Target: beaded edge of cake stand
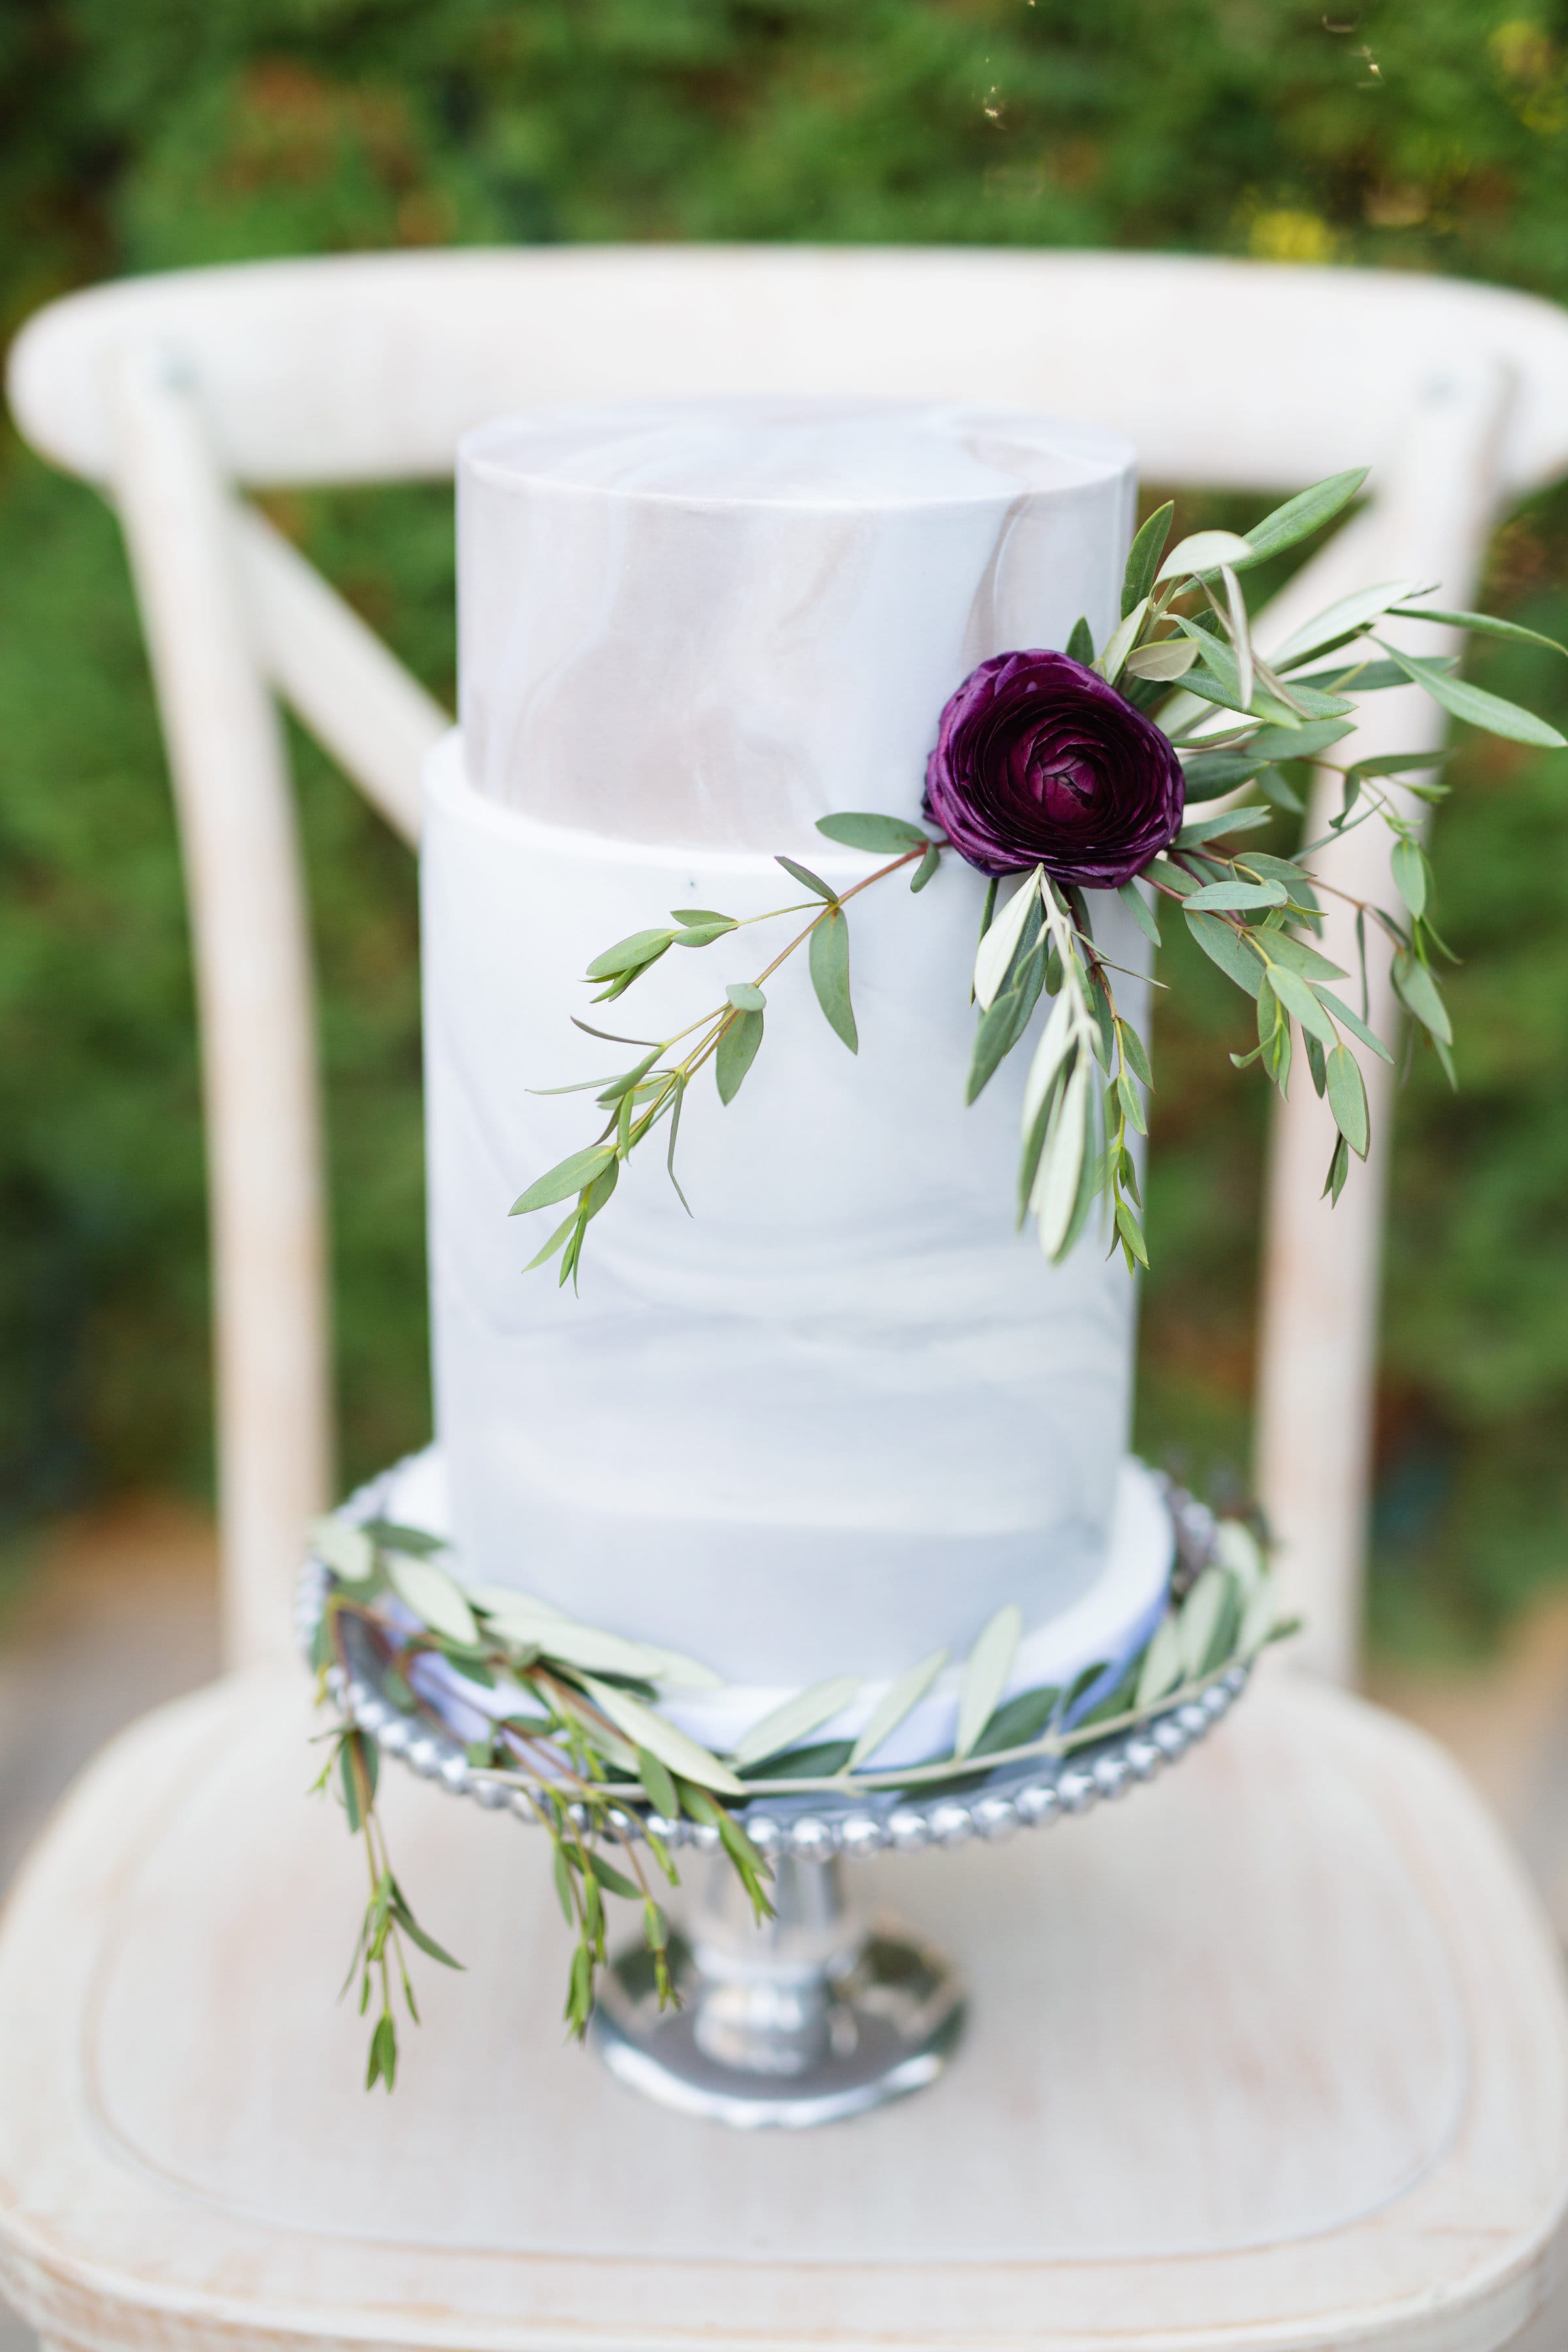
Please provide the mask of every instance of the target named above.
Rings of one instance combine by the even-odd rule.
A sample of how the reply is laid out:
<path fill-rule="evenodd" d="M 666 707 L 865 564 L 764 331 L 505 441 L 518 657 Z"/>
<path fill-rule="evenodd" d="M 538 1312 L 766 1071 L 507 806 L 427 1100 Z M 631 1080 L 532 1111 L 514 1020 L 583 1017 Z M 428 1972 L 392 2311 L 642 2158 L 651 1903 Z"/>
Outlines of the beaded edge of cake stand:
<path fill-rule="evenodd" d="M 974 1838 L 994 1842 L 1122 1797 L 1179 1759 L 1228 1713 L 1250 1679 L 1253 1659 L 1232 1665 L 1197 1696 L 1043 1767 L 1038 1759 L 995 1768 L 977 1794 L 887 1792 L 881 1799 L 847 1792 L 840 1803 L 819 1797 L 752 1801 L 734 1813 L 763 1856 L 818 1862 L 963 1845 Z M 379 1685 L 374 1659 L 367 1657 L 360 1673 L 328 1668 L 324 1686 L 345 1716 L 419 1777 L 489 1809 L 536 1823 L 537 1813 L 521 1794 L 474 1769 L 462 1743 L 410 1717 Z M 715 1854 L 721 1837 L 711 1823 L 666 1818 L 631 1803 L 614 1809 L 618 1826 L 637 1836 L 646 1823 L 668 1848 Z M 1212 1558 L 1215 1521 L 1206 1508 L 1171 1483 L 1165 1490 L 1181 1555 L 1194 1570 Z M 293 1623 L 300 1649 L 309 1659 L 331 1579 L 330 1570 L 312 1559 L 300 1573 Z M 374 1512 L 390 1476 L 388 1473 L 351 1497 L 341 1515 L 358 1519 Z"/>

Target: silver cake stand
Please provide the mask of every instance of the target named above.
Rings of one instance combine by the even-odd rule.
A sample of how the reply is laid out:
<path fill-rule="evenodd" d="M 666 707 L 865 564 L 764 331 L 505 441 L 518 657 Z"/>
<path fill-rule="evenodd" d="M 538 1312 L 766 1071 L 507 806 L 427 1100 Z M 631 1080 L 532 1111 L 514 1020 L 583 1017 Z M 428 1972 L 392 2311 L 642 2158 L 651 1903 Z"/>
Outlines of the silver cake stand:
<path fill-rule="evenodd" d="M 629 2086 L 669 2107 L 738 2127 L 805 2127 L 851 2116 L 933 2082 L 957 2045 L 965 2015 L 963 1985 L 948 1959 L 904 1932 L 867 1916 L 845 1864 L 879 1854 L 999 1841 L 1120 1799 L 1174 1764 L 1231 1709 L 1251 1672 L 1238 1664 L 1187 1702 L 1060 1759 L 1018 1760 L 928 1790 L 755 1799 L 736 1815 L 773 1868 L 773 1918 L 757 1927 L 732 1869 L 714 1859 L 686 1930 L 671 1932 L 668 1958 L 681 2005 L 659 2011 L 649 1956 L 639 1945 L 616 1956 L 603 1976 L 591 2033 L 605 2063 Z M 463 1739 L 388 1694 L 382 1658 L 352 1618 L 342 1621 L 348 1665 L 329 1670 L 328 1687 L 343 1714 L 416 1773 L 453 1793 L 532 1823 L 536 1816 L 524 1795 L 470 1765 Z M 628 1834 L 649 1827 L 669 1848 L 718 1857 L 718 1830 L 628 1803 L 616 1816 Z M 1215 1527 L 1207 1510 L 1173 1487 L 1168 1492 L 1182 1566 L 1190 1575 L 1207 1561 Z M 309 1657 L 331 1575 L 312 1559 L 299 1582 L 295 1626 Z M 382 1511 L 390 1472 L 342 1507 L 347 1521 L 374 1517 Z"/>

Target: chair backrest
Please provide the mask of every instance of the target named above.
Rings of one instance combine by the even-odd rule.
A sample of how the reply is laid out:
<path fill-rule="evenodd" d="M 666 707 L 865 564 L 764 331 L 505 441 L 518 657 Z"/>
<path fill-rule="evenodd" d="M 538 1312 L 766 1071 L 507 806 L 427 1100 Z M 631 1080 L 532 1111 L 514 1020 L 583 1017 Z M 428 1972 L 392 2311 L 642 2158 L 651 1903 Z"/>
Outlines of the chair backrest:
<path fill-rule="evenodd" d="M 1467 601 L 1497 506 L 1568 467 L 1568 321 L 1531 298 L 1414 276 L 1276 268 L 1205 259 L 957 250 L 654 247 L 476 251 L 269 263 L 128 281 L 63 299 L 33 319 L 14 346 L 9 391 L 20 428 L 45 456 L 111 490 L 124 522 L 165 723 L 190 878 L 204 1038 L 216 1299 L 220 1487 L 231 1647 L 246 1657 L 280 1647 L 301 1526 L 330 1491 L 325 1298 L 310 977 L 290 800 L 270 689 L 279 690 L 402 831 L 416 834 L 419 762 L 447 719 L 327 585 L 231 488 L 447 475 L 459 432 L 487 415 L 534 402 L 655 393 L 822 392 L 994 401 L 1089 416 L 1126 432 L 1156 480 L 1284 491 L 1370 459 L 1373 498 L 1279 598 L 1266 632 L 1356 580 L 1421 574 Z M 1384 1169 L 1358 1170 L 1330 1226 L 1317 1193 L 1328 1146 L 1322 1106 L 1302 1087 L 1276 1118 L 1268 1193 L 1259 1379 L 1259 1481 L 1322 1669 L 1344 1675 L 1354 1661 Z M 1430 706 L 1384 695 L 1365 731 L 1434 741 Z M 1342 883 L 1370 898 L 1388 888 L 1366 833 L 1342 846 Z M 1380 1135 L 1390 1107 L 1380 1065 L 1366 1072 Z"/>

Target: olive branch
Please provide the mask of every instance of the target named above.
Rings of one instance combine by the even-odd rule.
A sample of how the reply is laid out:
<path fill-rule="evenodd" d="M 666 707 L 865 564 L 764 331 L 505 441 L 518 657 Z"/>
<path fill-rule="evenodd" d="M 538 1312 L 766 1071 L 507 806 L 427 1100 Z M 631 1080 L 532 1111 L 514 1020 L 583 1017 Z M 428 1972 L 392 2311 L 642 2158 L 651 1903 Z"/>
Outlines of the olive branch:
<path fill-rule="evenodd" d="M 572 1941 L 563 2014 L 570 2037 L 584 2035 L 608 1948 L 609 1899 L 637 1905 L 661 2007 L 678 2000 L 667 1960 L 668 1926 L 640 1849 L 667 1885 L 679 1884 L 668 1843 L 682 1819 L 709 1832 L 762 1920 L 769 1916 L 768 1865 L 733 1811 L 760 1798 L 963 1787 L 1002 1765 L 1058 1759 L 1179 1706 L 1289 1633 L 1260 1530 L 1239 1517 L 1219 1520 L 1208 1559 L 1177 1568 L 1159 1625 L 1123 1664 L 1094 1660 L 1066 1683 L 1008 1693 L 1025 1628 L 1015 1603 L 1000 1608 L 981 1632 L 960 1674 L 951 1744 L 922 1762 L 887 1767 L 877 1759 L 949 1663 L 942 1650 L 880 1688 L 868 1710 L 858 1676 L 837 1676 L 796 1693 L 749 1728 L 722 1759 L 679 1729 L 655 1704 L 662 1689 L 716 1687 L 720 1679 L 692 1659 L 579 1623 L 522 1591 L 462 1583 L 440 1561 L 446 1544 L 418 1528 L 330 1517 L 313 1530 L 314 1557 L 329 1572 L 312 1646 L 323 1694 L 331 1675 L 342 1712 L 316 1790 L 334 1789 L 365 1854 L 371 1886 L 343 1990 L 359 1976 L 361 2015 L 378 1999 L 365 2082 L 393 2089 L 397 2072 L 396 1990 L 415 2023 L 420 2019 L 404 1942 L 450 1969 L 462 1966 L 419 1925 L 394 1873 L 377 1806 L 380 1744 L 346 1712 L 356 1665 L 347 1634 L 370 1650 L 380 1691 L 407 1717 L 450 1738 L 450 1727 L 419 1675 L 419 1661 L 439 1659 L 469 1684 L 502 1696 L 506 1706 L 466 1752 L 472 1780 L 509 1790 L 550 1838 L 554 1884 Z M 866 1717 L 855 1736 L 822 1740 L 823 1727 L 859 1707 Z"/>
<path fill-rule="evenodd" d="M 676 1998 L 667 1961 L 668 1927 L 623 1803 L 629 1792 L 646 1797 L 668 1821 L 685 1817 L 712 1826 L 760 1920 L 769 1916 L 767 1863 L 715 1798 L 743 1791 L 737 1776 L 652 1706 L 659 1685 L 710 1686 L 718 1678 L 694 1662 L 583 1626 L 510 1589 L 463 1588 L 437 1561 L 445 1544 L 422 1531 L 376 1520 L 359 1527 L 328 1518 L 314 1529 L 315 1553 L 331 1573 L 312 1654 L 321 1683 L 334 1667 L 343 1689 L 351 1677 L 343 1628 L 352 1620 L 377 1653 L 384 1686 L 413 1715 L 445 1731 L 440 1713 L 417 1693 L 415 1670 L 421 1657 L 438 1657 L 484 1689 L 502 1679 L 518 1699 L 468 1750 L 468 1762 L 516 1787 L 552 1843 L 555 1890 L 574 1941 L 563 2013 L 570 2036 L 581 2039 L 592 2012 L 597 1970 L 607 1958 L 606 1895 L 637 1903 L 661 2008 Z M 346 1718 L 336 1727 L 318 1791 L 336 1782 L 351 1831 L 363 1840 L 372 1888 L 344 1988 L 360 1972 L 362 2015 L 380 1991 L 365 2083 L 394 2088 L 397 2062 L 394 1968 L 411 2019 L 419 2021 L 402 1939 L 449 1969 L 461 1966 L 418 1925 L 392 1870 L 376 1807 L 378 1743 Z M 679 1883 L 665 1842 L 645 1823 L 639 1835 L 665 1883 Z"/>
<path fill-rule="evenodd" d="M 1313 1089 L 1327 1099 L 1337 1133 L 1323 1191 L 1334 1201 L 1371 1141 L 1370 1105 L 1355 1045 L 1388 1062 L 1393 1054 L 1370 1025 L 1369 930 L 1386 942 L 1394 991 L 1454 1083 L 1453 1030 L 1434 966 L 1455 960 L 1431 921 L 1432 870 L 1405 798 L 1435 804 L 1448 792 L 1434 773 L 1447 755 L 1423 750 L 1336 761 L 1328 755 L 1352 733 L 1357 696 L 1415 684 L 1448 713 L 1487 731 L 1541 747 L 1566 748 L 1563 736 L 1531 712 L 1457 677 L 1451 660 L 1413 656 L 1375 634 L 1373 625 L 1402 618 L 1567 650 L 1553 639 L 1496 616 L 1434 607 L 1417 581 L 1386 583 L 1339 598 L 1265 657 L 1255 643 L 1241 575 L 1318 532 L 1356 497 L 1365 468 L 1337 474 L 1285 502 L 1247 533 L 1199 531 L 1166 551 L 1174 507 L 1169 502 L 1145 521 L 1129 550 L 1118 624 L 1098 656 L 1087 620 L 1077 622 L 1066 649 L 1163 730 L 1183 761 L 1188 805 L 1176 836 L 1118 892 L 1133 922 L 1159 947 L 1158 900 L 1173 902 L 1205 955 L 1256 1003 L 1258 1045 L 1235 1064 L 1258 1063 L 1283 1095 L 1289 1084 L 1298 1032 Z M 1043 993 L 1052 1001 L 1025 1088 L 1017 1217 L 1035 1215 L 1044 1253 L 1055 1263 L 1073 1249 L 1099 1202 L 1130 1271 L 1148 1265 L 1135 1154 L 1152 1081 L 1146 1045 L 1117 1004 L 1110 962 L 1095 941 L 1084 892 L 1037 864 L 999 910 L 994 880 L 987 891 L 972 989 L 980 1014 L 965 1098 L 972 1104 L 1026 1034 Z M 804 944 L 821 1010 L 851 1052 L 859 1045 L 849 991 L 848 900 L 914 864 L 911 889 L 921 890 L 952 845 L 901 818 L 859 812 L 818 820 L 826 837 L 890 859 L 842 894 L 790 857 L 776 861 L 816 898 L 745 919 L 758 923 L 812 910 L 812 919 L 752 981 L 731 984 L 724 1002 L 671 1039 L 613 1039 L 647 1049 L 632 1070 L 548 1092 L 594 1091 L 606 1120 L 595 1140 L 537 1179 L 512 1206 L 517 1215 L 572 1199 L 574 1205 L 529 1265 L 561 1255 L 560 1280 L 576 1279 L 586 1227 L 609 1202 L 628 1155 L 667 1117 L 671 1181 L 681 1105 L 692 1078 L 711 1060 L 721 1102 L 731 1102 L 763 1042 L 766 980 Z M 745 925 L 712 909 L 689 908 L 609 948 L 586 968 L 603 1003 L 619 996 L 673 947 L 700 950 Z M 1405 919 L 1325 881 L 1305 861 L 1367 821 L 1388 828 L 1392 875 Z M 1287 857 L 1233 843 L 1305 808 L 1283 769 L 1302 761 L 1342 775 L 1342 804 L 1321 837 Z M 1354 908 L 1360 1012 L 1335 991 L 1350 975 L 1321 952 L 1324 895 Z"/>

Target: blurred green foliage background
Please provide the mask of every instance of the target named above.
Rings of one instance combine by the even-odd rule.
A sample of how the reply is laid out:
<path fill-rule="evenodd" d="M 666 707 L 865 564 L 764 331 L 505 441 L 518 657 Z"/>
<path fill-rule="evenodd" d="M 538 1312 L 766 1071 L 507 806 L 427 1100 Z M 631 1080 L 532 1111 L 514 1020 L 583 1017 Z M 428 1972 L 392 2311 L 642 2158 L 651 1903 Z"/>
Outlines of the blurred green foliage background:
<path fill-rule="evenodd" d="M 0 316 L 7 331 L 52 295 L 112 274 L 297 252 L 488 240 L 735 238 L 1118 245 L 1457 272 L 1568 298 L 1568 16 L 1514 17 L 1482 0 L 1381 0 L 1355 16 L 1259 0 L 0 0 Z M 92 492 L 53 477 L 9 440 L 0 458 L 0 1515 L 10 1525 L 100 1489 L 206 1479 L 209 1450 L 202 1178 L 189 965 L 177 856 L 150 692 L 115 524 Z M 1464 749 L 1436 845 L 1441 918 L 1466 962 L 1453 989 L 1464 1090 L 1455 1098 L 1419 1060 L 1400 1108 L 1379 1445 L 1375 1622 L 1403 1648 L 1482 1639 L 1532 1587 L 1568 1570 L 1568 760 L 1490 743 Z M 347 1472 L 363 1474 L 426 1430 L 415 915 L 410 862 L 318 753 L 296 745 L 323 984 Z M 1142 1443 L 1201 1477 L 1239 1478 L 1245 1462 L 1263 1087 L 1229 1070 L 1234 992 L 1201 964 L 1157 1041 L 1184 1103 L 1158 1125 L 1141 1418 Z M 452 549 L 447 493 L 410 489 L 272 499 L 269 509 L 439 694 L 452 694 Z M 1507 522 L 1494 550 L 1489 600 L 1551 633 L 1568 635 L 1568 497 L 1552 493 Z M 1515 650 L 1475 655 L 1475 675 L 1568 722 L 1568 674 Z"/>

